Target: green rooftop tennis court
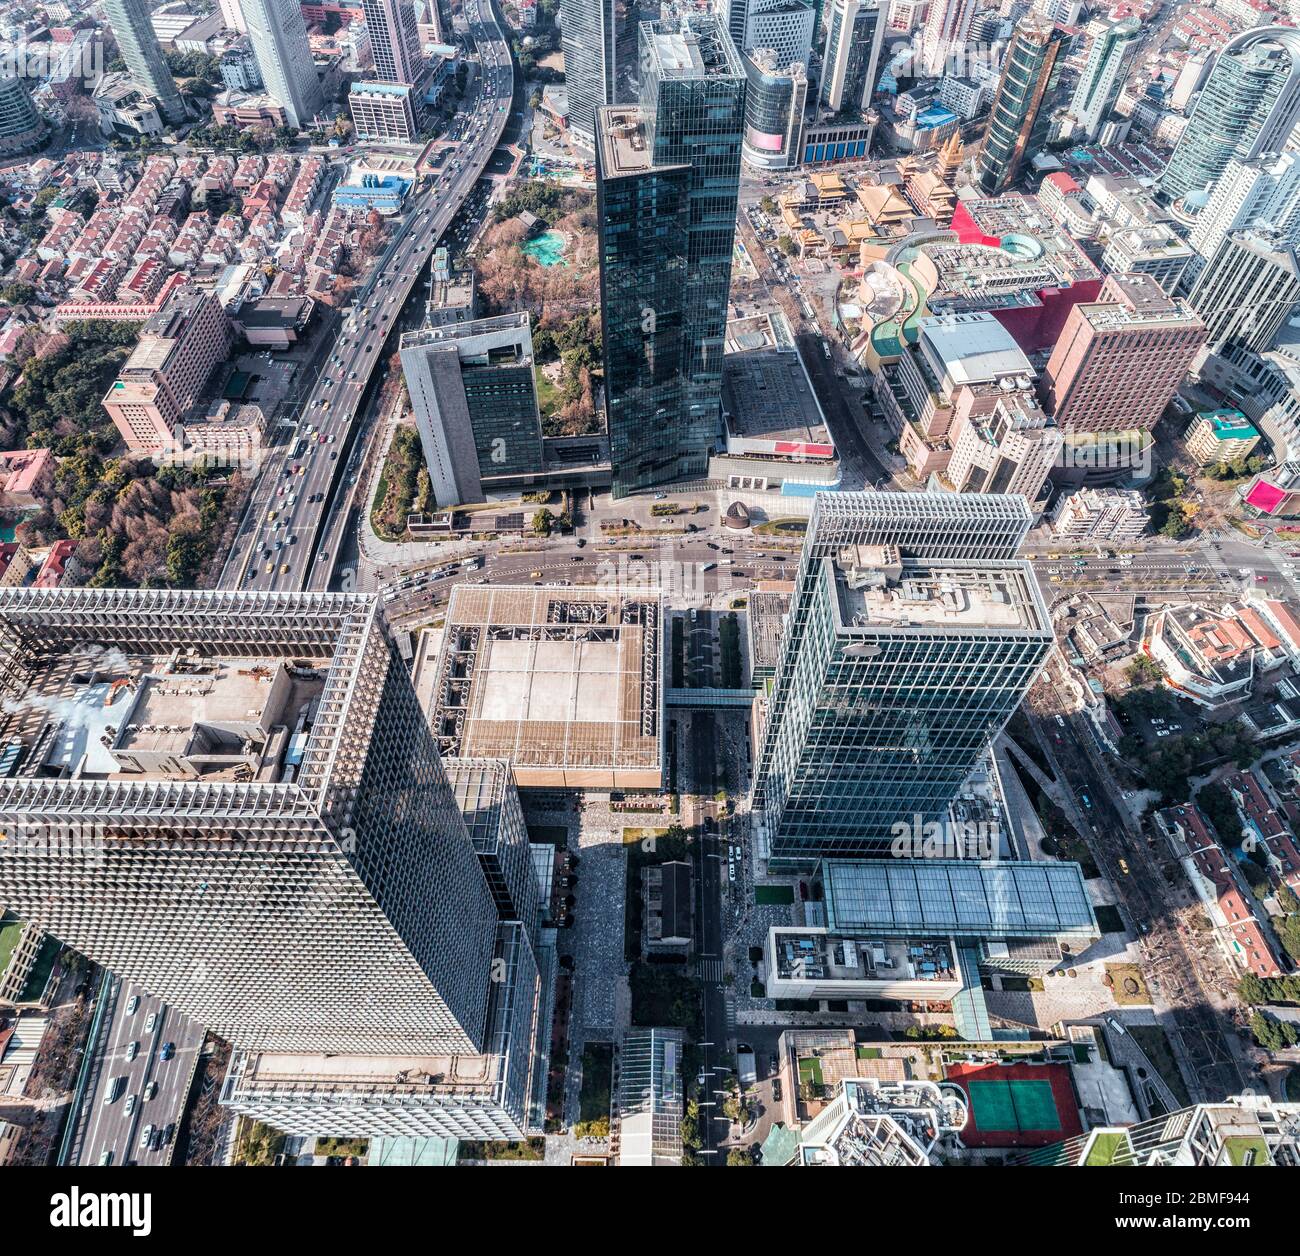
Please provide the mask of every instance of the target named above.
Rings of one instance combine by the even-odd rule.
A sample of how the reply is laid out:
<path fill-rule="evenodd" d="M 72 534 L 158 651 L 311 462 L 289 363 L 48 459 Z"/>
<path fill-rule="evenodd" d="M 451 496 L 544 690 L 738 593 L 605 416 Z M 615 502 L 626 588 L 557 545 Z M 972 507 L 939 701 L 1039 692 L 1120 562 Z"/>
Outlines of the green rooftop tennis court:
<path fill-rule="evenodd" d="M 977 1127 L 987 1132 L 1060 1131 L 1061 1125 L 1050 1081 L 1045 1080 L 999 1079 L 971 1081 L 967 1083 Z"/>

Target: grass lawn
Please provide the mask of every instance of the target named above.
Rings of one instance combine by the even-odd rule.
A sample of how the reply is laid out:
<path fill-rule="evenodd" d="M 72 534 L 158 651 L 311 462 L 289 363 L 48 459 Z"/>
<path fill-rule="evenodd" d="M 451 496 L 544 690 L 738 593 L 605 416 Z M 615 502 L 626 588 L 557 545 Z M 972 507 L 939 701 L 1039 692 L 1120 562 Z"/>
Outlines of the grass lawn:
<path fill-rule="evenodd" d="M 808 520 L 801 518 L 781 518 L 756 525 L 753 530 L 755 534 L 774 535 L 802 535 L 807 531 Z"/>
<path fill-rule="evenodd" d="M 755 904 L 760 905 L 787 905 L 793 903 L 794 899 L 793 887 L 781 885 L 757 885 L 755 889 Z"/>
<path fill-rule="evenodd" d="M 1148 1006 L 1151 1002 L 1151 997 L 1140 969 L 1137 965 L 1122 963 L 1107 963 L 1104 969 L 1112 981 L 1113 993 L 1116 1003 L 1121 1006 Z"/>
<path fill-rule="evenodd" d="M 1224 1148 L 1233 1167 L 1271 1167 L 1271 1161 L 1266 1142 L 1261 1138 L 1248 1136 L 1235 1136 L 1224 1139 Z"/>
<path fill-rule="evenodd" d="M 882 1052 L 880 1048 L 860 1045 L 856 1047 L 856 1059 L 875 1059 L 882 1058 Z"/>
<path fill-rule="evenodd" d="M 0 975 L 6 971 L 13 951 L 24 928 L 24 922 L 7 914 L 0 922 Z"/>
<path fill-rule="evenodd" d="M 40 947 L 27 983 L 19 997 L 19 1002 L 34 1001 L 43 993 L 61 949 L 61 944 L 57 939 L 47 936 Z"/>
<path fill-rule="evenodd" d="M 1126 1164 L 1131 1162 L 1127 1137 L 1121 1133 L 1103 1133 L 1096 1136 L 1085 1160 L 1085 1167 L 1110 1166 L 1117 1163 Z"/>
<path fill-rule="evenodd" d="M 602 1120 L 608 1122 L 611 1100 L 613 1046 L 609 1043 L 591 1042 L 584 1045 L 582 1057 L 582 1076 L 579 1100 L 579 1121 L 584 1124 L 592 1123 Z"/>
<path fill-rule="evenodd" d="M 816 1057 L 805 1057 L 798 1060 L 800 1084 L 809 1082 L 819 1085 L 823 1085 L 823 1074 L 820 1059 Z"/>

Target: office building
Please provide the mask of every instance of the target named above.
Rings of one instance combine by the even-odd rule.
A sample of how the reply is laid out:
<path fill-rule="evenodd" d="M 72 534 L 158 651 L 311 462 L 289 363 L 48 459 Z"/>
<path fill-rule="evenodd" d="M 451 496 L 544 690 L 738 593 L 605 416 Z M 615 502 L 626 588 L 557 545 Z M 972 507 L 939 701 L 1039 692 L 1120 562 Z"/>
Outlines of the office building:
<path fill-rule="evenodd" d="M 488 921 L 493 937 L 490 965 L 493 976 L 485 993 L 486 1015 L 483 1049 L 476 1051 L 428 1051 L 413 1044 L 401 1054 L 317 1053 L 234 1050 L 219 1098 L 223 1106 L 251 1120 L 262 1121 L 287 1134 L 310 1137 L 432 1137 L 516 1141 L 540 1130 L 548 1060 L 548 1029 L 541 1022 L 552 1013 L 547 979 L 541 968 L 545 955 L 535 949 L 522 923 Z M 460 888 L 452 885 L 446 892 L 455 897 Z"/>
<path fill-rule="evenodd" d="M 1300 270 L 1293 246 L 1269 232 L 1249 229 L 1231 233 L 1224 239 L 1188 295 L 1188 303 L 1206 324 L 1206 342 L 1212 352 L 1219 353 L 1231 345 L 1261 353 L 1271 348 L 1277 334 L 1300 299 Z"/>
<path fill-rule="evenodd" d="M 436 502 L 444 506 L 485 501 L 485 487 L 500 487 L 543 473 L 542 426 L 537 401 L 530 319 L 526 313 L 502 315 L 403 334 L 400 343 L 401 361 Z"/>
<path fill-rule="evenodd" d="M 1206 338 L 1205 323 L 1180 299 L 1168 296 L 1150 276 L 1121 274 L 1108 276 L 1096 301 L 1077 304 L 1071 310 L 1043 374 L 1045 406 L 1063 432 L 1095 432 L 1152 429 L 1161 416 Z"/>
<path fill-rule="evenodd" d="M 25 82 L 17 77 L 0 77 L 0 155 L 9 156 L 34 152 L 44 144 L 49 134 L 49 127 L 38 112 L 32 100 Z"/>
<path fill-rule="evenodd" d="M 1280 152 L 1300 116 L 1300 32 L 1290 27 L 1267 26 L 1246 31 L 1229 39 L 1223 46 L 1195 106 L 1190 120 L 1159 180 L 1162 194 L 1172 202 L 1209 189 L 1220 179 L 1232 159 L 1250 160 L 1269 152 Z"/>
<path fill-rule="evenodd" d="M 177 442 L 177 425 L 198 402 L 213 372 L 227 357 L 234 339 L 229 319 L 215 293 L 191 286 L 178 290 L 162 309 L 145 321 L 136 345 L 103 400 L 103 406 L 131 450 L 154 450 Z"/>
<path fill-rule="evenodd" d="M 299 128 L 309 127 L 323 107 L 323 94 L 312 56 L 301 7 L 295 0 L 240 0 L 249 36 L 267 94 L 283 109 L 287 124 Z"/>
<path fill-rule="evenodd" d="M 869 107 L 879 73 L 880 53 L 886 26 L 882 6 L 874 0 L 833 0 L 828 17 L 821 75 L 820 100 L 823 107 L 834 113 L 848 112 L 859 113 Z"/>
<path fill-rule="evenodd" d="M 1173 293 L 1184 281 L 1185 272 L 1195 254 L 1167 222 L 1153 221 L 1144 224 L 1113 229 L 1108 237 L 1102 258 L 1103 269 L 1109 273 L 1143 274 L 1152 277 L 1166 294 Z"/>
<path fill-rule="evenodd" d="M 362 8 L 374 63 L 374 77 L 379 81 L 398 84 L 415 85 L 421 82 L 425 71 L 414 0 L 362 0 Z"/>
<path fill-rule="evenodd" d="M 642 13 L 641 0 L 560 0 L 561 38 L 569 112 L 569 131 L 574 138 L 590 147 L 595 141 L 596 112 L 604 106 L 634 101 L 638 69 L 638 36 Z"/>
<path fill-rule="evenodd" d="M 410 143 L 416 136 L 416 123 L 411 86 L 394 82 L 358 81 L 350 85 L 348 101 L 357 139 L 370 142 Z"/>
<path fill-rule="evenodd" d="M 917 69 L 920 76 L 938 78 L 950 72 L 961 78 L 962 67 L 953 65 L 953 58 L 962 59 L 969 36 L 973 17 L 978 7 L 977 0 L 931 0 L 921 38 L 920 63 Z"/>
<path fill-rule="evenodd" d="M 920 493 L 818 493 L 804 545 L 781 658 L 760 725 L 753 789 L 754 811 L 770 864 L 804 867 L 828 855 L 865 856 L 889 851 L 898 823 L 930 822 L 942 814 L 1033 683 L 1053 643 L 1050 620 L 1031 568 L 1015 557 L 1031 520 L 1022 496 Z"/>
<path fill-rule="evenodd" d="M 798 62 L 807 66 L 811 58 L 818 21 L 818 0 L 749 0 L 744 41 L 735 45 L 739 49 L 770 49 L 778 59 L 787 63 Z"/>
<path fill-rule="evenodd" d="M 805 65 L 799 61 L 784 63 L 770 49 L 756 48 L 741 54 L 747 78 L 745 126 L 742 156 L 747 165 L 761 170 L 782 169 L 800 164 L 803 128 L 808 92 L 808 82 Z"/>
<path fill-rule="evenodd" d="M 498 915 L 413 689 L 375 601 L 358 595 L 71 588 L 0 591 L 5 744 L 22 748 L 14 773 L 0 781 L 0 900 L 120 977 L 138 982 L 242 1051 L 341 1055 L 478 1054 L 485 1048 Z"/>
<path fill-rule="evenodd" d="M 167 66 L 161 46 L 150 20 L 150 7 L 146 0 L 104 0 L 104 14 L 111 28 L 132 81 L 143 92 L 154 100 L 163 119 L 173 125 L 185 120 L 185 108 L 171 73 Z"/>
<path fill-rule="evenodd" d="M 1142 535 L 1149 523 L 1142 494 L 1134 490 L 1084 488 L 1062 497 L 1054 509 L 1052 520 L 1053 533 L 1064 540 L 1114 543 L 1132 540 Z"/>
<path fill-rule="evenodd" d="M 684 1087 L 682 1065 L 685 1036 L 681 1029 L 667 1028 L 633 1029 L 625 1030 L 619 1046 L 618 1085 L 611 1136 L 617 1143 L 617 1161 L 620 1166 L 673 1166 L 681 1164 L 683 1148 L 681 1130 L 684 1107 Z"/>
<path fill-rule="evenodd" d="M 1051 470 L 1057 463 L 1062 445 L 1061 431 L 1043 411 L 1028 390 L 988 398 L 988 405 L 960 404 L 950 436 L 951 453 L 943 474 L 949 486 L 961 493 L 1010 493 L 1023 495 L 1029 503 L 1036 503 Z"/>
<path fill-rule="evenodd" d="M 657 591 L 619 593 L 611 589 L 544 586 L 459 585 L 451 591 L 430 716 L 439 751 L 448 758 L 507 760 L 519 788 L 659 790 L 663 782 L 662 599 Z"/>
<path fill-rule="evenodd" d="M 1241 411 L 1229 408 L 1221 408 L 1201 412 L 1194 416 L 1184 433 L 1184 442 L 1190 456 L 1201 466 L 1225 463 L 1248 456 L 1259 442 L 1260 433 Z"/>
<path fill-rule="evenodd" d="M 1076 138 L 1090 142 L 1096 140 L 1105 121 L 1110 115 L 1131 70 L 1142 39 L 1143 24 L 1136 16 L 1121 19 L 1095 18 L 1085 28 L 1090 41 L 1088 54 L 1069 106 Z"/>
<path fill-rule="evenodd" d="M 1065 31 L 1032 16 L 1020 22 L 1013 34 L 990 110 L 988 125 L 975 164 L 975 180 L 984 196 L 996 196 L 1008 188 L 1016 179 L 1024 162 L 1047 142 L 1052 100 L 1062 70 L 1069 37 Z"/>
<path fill-rule="evenodd" d="M 1230 232 L 1253 226 L 1271 229 L 1281 239 L 1294 246 L 1300 242 L 1300 154 L 1288 150 L 1244 161 L 1231 160 L 1214 186 L 1207 203 L 1194 220 L 1188 242 L 1194 251 L 1183 276 L 1182 283 L 1190 288 Z"/>
<path fill-rule="evenodd" d="M 520 921 L 535 940 L 541 913 L 537 882 L 531 859 L 528 833 L 513 773 L 505 760 L 448 758 L 444 762 L 457 803 L 501 921 Z"/>
<path fill-rule="evenodd" d="M 676 479 L 702 476 L 719 434 L 722 363 L 745 121 L 746 76 L 740 56 L 716 16 L 704 15 L 642 25 L 642 104 L 636 108 L 613 108 L 600 113 L 596 155 L 605 381 L 615 497 Z"/>

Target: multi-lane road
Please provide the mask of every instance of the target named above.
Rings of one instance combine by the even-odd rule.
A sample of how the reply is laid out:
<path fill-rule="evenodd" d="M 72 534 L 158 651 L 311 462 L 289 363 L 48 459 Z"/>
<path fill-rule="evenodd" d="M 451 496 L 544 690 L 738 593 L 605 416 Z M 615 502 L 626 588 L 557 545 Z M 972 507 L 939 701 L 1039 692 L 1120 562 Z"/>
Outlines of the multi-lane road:
<path fill-rule="evenodd" d="M 342 320 L 337 339 L 303 405 L 293 437 L 266 465 L 220 582 L 224 588 L 283 590 L 327 587 L 336 556 L 341 510 L 330 513 L 336 493 L 347 486 L 344 472 L 371 377 L 407 301 L 431 255 L 483 173 L 502 138 L 514 95 L 514 73 L 510 52 L 489 0 L 464 0 L 468 47 L 478 66 L 462 106 L 447 136 L 458 145 L 424 190 L 412 191 L 387 247 Z"/>
<path fill-rule="evenodd" d="M 110 1000 L 98 1040 L 89 1046 L 95 1056 L 68 1149 L 68 1163 L 84 1166 L 139 1164 L 156 1166 L 170 1164 L 177 1151 L 177 1134 L 204 1036 L 203 1030 L 139 987 L 109 978 L 100 996 Z"/>

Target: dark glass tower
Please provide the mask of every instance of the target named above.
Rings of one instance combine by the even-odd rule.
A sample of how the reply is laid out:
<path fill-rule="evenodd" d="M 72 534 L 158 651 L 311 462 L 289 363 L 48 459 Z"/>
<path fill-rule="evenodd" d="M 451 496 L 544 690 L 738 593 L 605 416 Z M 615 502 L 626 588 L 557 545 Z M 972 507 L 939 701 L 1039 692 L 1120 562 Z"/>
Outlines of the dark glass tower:
<path fill-rule="evenodd" d="M 1030 17 L 1020 24 L 1013 35 L 990 112 L 988 125 L 976 164 L 976 182 L 985 196 L 999 195 L 1014 182 L 1026 157 L 1046 142 L 1050 111 L 1050 99 L 1059 81 L 1068 39 L 1067 33 L 1049 22 Z"/>
<path fill-rule="evenodd" d="M 694 15 L 677 21 L 643 24 L 641 31 L 641 107 L 603 109 L 597 118 L 597 172 L 601 259 L 602 317 L 614 494 L 618 496 L 675 479 L 704 475 L 719 422 L 722 359 L 736 219 L 747 80 L 736 47 L 718 17 Z"/>
<path fill-rule="evenodd" d="M 640 0 L 561 0 L 561 25 L 570 128 L 589 144 L 594 136 L 596 111 L 607 105 L 634 100 L 637 75 L 638 31 L 641 19 Z"/>

